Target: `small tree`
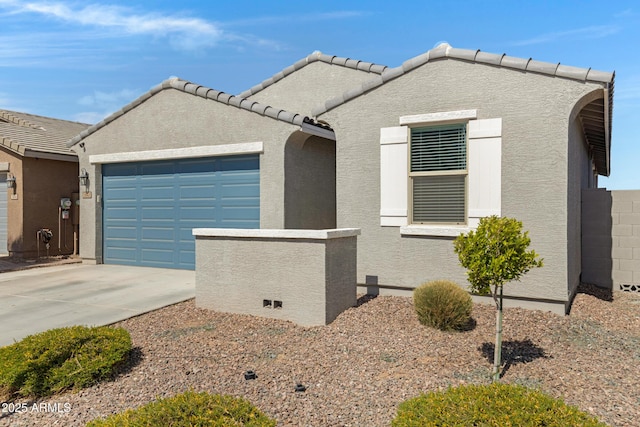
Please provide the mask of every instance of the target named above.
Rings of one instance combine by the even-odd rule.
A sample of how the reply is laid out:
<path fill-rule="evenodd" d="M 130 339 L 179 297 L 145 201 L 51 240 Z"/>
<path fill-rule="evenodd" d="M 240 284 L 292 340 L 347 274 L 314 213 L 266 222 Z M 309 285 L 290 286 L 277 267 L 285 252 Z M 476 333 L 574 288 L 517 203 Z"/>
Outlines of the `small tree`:
<path fill-rule="evenodd" d="M 530 243 L 528 232 L 522 232 L 522 223 L 516 219 L 503 217 L 492 216 L 481 219 L 476 231 L 470 231 L 467 235 L 461 234 L 454 241 L 454 250 L 458 255 L 461 265 L 468 270 L 467 275 L 473 292 L 484 295 L 491 294 L 496 305 L 496 341 L 494 353 L 494 360 L 493 377 L 494 381 L 499 380 L 500 374 L 502 342 L 503 296 L 503 284 L 518 279 L 534 267 L 542 267 L 543 263 L 534 250 L 526 251 Z"/>

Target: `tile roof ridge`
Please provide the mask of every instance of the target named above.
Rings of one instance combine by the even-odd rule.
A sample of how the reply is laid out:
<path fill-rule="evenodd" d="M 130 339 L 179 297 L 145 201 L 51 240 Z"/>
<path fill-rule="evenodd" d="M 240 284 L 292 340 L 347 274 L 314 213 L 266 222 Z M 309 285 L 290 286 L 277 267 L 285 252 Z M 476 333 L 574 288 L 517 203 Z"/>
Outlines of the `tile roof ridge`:
<path fill-rule="evenodd" d="M 11 111 L 5 110 L 0 110 L 0 120 L 10 123 L 15 124 L 22 127 L 39 130 L 46 130 L 41 126 L 37 125 L 25 119 L 18 116 L 19 113 Z"/>
<path fill-rule="evenodd" d="M 168 89 L 174 89 L 217 102 L 255 113 L 294 125 L 300 126 L 304 123 L 309 123 L 313 122 L 310 118 L 304 115 L 290 112 L 250 100 L 240 96 L 236 96 L 200 85 L 176 77 L 172 77 L 153 87 L 147 92 L 104 119 L 90 127 L 84 130 L 66 143 L 66 147 L 71 147 L 81 141 L 86 137 L 100 129 L 124 114 L 140 105 L 153 96 L 162 91 Z"/>
<path fill-rule="evenodd" d="M 447 43 L 441 43 L 429 51 L 409 59 L 399 66 L 394 68 L 389 68 L 383 71 L 380 76 L 366 82 L 359 86 L 344 93 L 340 96 L 328 100 L 322 105 L 313 109 L 311 115 L 316 117 L 338 106 L 379 86 L 431 61 L 441 59 L 454 59 L 490 65 L 551 76 L 564 78 L 584 82 L 590 82 L 603 83 L 612 86 L 615 76 L 615 72 L 606 72 L 594 70 L 590 68 L 584 68 L 561 65 L 560 63 L 551 63 L 524 58 L 512 57 L 505 54 L 486 53 L 479 50 L 474 50 L 455 48 Z"/>
<path fill-rule="evenodd" d="M 3 112 L 14 116 L 25 123 L 29 123 L 29 127 L 36 129 L 40 129 L 39 125 L 32 123 L 28 120 L 19 116 L 26 116 L 31 117 L 37 119 L 45 120 L 49 120 L 57 122 L 61 122 L 89 126 L 89 124 L 72 120 L 69 120 L 51 117 L 45 116 L 29 113 L 12 111 L 4 109 L 0 109 L 0 121 L 2 118 Z"/>
<path fill-rule="evenodd" d="M 380 75 L 388 68 L 387 66 L 359 60 L 343 57 L 333 56 L 325 54 L 317 50 L 291 65 L 285 68 L 264 81 L 241 93 L 237 96 L 247 98 L 257 93 L 298 70 L 314 62 L 323 62 L 331 65 L 335 65 Z"/>

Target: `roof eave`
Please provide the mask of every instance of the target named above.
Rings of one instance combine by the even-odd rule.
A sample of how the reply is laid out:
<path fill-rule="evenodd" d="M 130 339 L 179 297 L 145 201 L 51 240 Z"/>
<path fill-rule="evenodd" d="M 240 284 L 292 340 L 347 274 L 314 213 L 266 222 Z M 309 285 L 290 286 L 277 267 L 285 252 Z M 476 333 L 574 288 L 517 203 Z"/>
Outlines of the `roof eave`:
<path fill-rule="evenodd" d="M 523 58 L 511 57 L 504 54 L 494 54 L 473 50 L 454 48 L 444 43 L 426 52 L 406 61 L 401 66 L 384 70 L 381 75 L 357 87 L 346 92 L 342 95 L 329 100 L 312 110 L 312 116 L 317 117 L 359 96 L 430 62 L 441 60 L 451 59 L 483 64 L 521 71 L 585 82 L 602 83 L 612 86 L 615 73 L 595 70 L 588 68 L 584 68 L 565 66 L 558 63 L 550 63 Z"/>
<path fill-rule="evenodd" d="M 24 157 L 49 160 L 62 161 L 73 162 L 77 163 L 79 161 L 77 155 L 72 153 L 66 154 L 60 153 L 56 153 L 40 151 L 36 150 L 26 149 L 24 153 Z"/>
<path fill-rule="evenodd" d="M 293 125 L 301 126 L 308 118 L 303 115 L 276 108 L 237 96 L 231 95 L 177 78 L 172 78 L 166 80 L 124 107 L 96 124 L 84 130 L 66 143 L 66 147 L 70 148 L 83 141 L 85 138 L 149 99 L 156 94 L 166 89 L 175 89 L 196 96 L 231 106 Z"/>

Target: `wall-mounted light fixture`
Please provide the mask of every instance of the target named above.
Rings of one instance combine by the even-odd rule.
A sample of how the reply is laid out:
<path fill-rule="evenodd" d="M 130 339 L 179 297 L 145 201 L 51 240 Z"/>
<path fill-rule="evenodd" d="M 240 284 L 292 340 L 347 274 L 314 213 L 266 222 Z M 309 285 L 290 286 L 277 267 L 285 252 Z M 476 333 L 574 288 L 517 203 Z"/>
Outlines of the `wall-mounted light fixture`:
<path fill-rule="evenodd" d="M 7 188 L 11 189 L 15 189 L 16 187 L 16 180 L 15 176 L 11 175 L 8 175 L 6 180 Z"/>
<path fill-rule="evenodd" d="M 89 192 L 89 175 L 86 169 L 82 168 L 79 177 L 80 186 L 81 185 L 85 187 L 85 192 Z"/>

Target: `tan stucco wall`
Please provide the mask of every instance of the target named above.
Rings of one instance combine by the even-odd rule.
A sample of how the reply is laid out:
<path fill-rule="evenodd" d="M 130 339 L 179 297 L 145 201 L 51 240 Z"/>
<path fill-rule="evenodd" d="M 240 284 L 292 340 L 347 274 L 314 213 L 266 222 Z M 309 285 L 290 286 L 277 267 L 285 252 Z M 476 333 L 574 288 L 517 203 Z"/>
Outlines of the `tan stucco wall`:
<path fill-rule="evenodd" d="M 520 283 L 507 285 L 505 291 L 508 295 L 536 299 L 545 299 L 564 304 L 568 299 L 568 245 L 567 241 L 569 160 L 567 155 L 569 120 L 574 105 L 581 97 L 600 86 L 503 68 L 449 59 L 431 62 L 320 116 L 334 128 L 337 140 L 337 227 L 359 227 L 363 230 L 358 243 L 358 281 L 413 288 L 426 281 L 443 278 L 465 283 L 465 274 L 453 251 L 452 238 L 401 237 L 398 227 L 380 227 L 380 127 L 398 126 L 399 116 L 472 109 L 477 109 L 479 119 L 502 118 L 502 215 L 516 218 L 522 221 L 532 240 L 531 246 L 545 259 L 545 267 L 528 273 Z"/>
<path fill-rule="evenodd" d="M 36 232 L 42 228 L 50 228 L 54 235 L 50 244 L 49 255 L 72 254 L 74 247 L 74 231 L 71 219 L 58 221 L 60 201 L 61 198 L 71 198 L 73 192 L 77 192 L 79 187 L 78 174 L 78 163 L 32 158 L 23 158 L 23 179 L 24 183 L 22 196 L 24 209 L 24 237 L 21 257 L 33 257 L 37 255 L 37 247 Z M 46 251 L 41 243 L 40 256 L 46 255 Z"/>
<path fill-rule="evenodd" d="M 284 145 L 287 140 L 299 127 L 251 112 L 169 88 L 160 92 L 146 101 L 84 139 L 84 149 L 77 144 L 73 148 L 79 155 L 81 167 L 89 172 L 91 199 L 81 198 L 81 224 L 80 255 L 85 259 L 94 259 L 101 263 L 102 247 L 101 208 L 98 200 L 101 195 L 101 168 L 99 164 L 89 164 L 89 155 L 116 153 L 254 142 L 263 142 L 264 150 L 260 157 L 261 228 L 284 228 Z"/>
<path fill-rule="evenodd" d="M 21 157 L 0 149 L 0 162 L 10 162 L 10 174 L 16 177 L 16 191 L 3 188 L 2 191 L 8 191 L 7 212 L 8 241 L 7 246 L 9 255 L 24 258 L 33 258 L 38 255 L 36 233 L 40 228 L 49 228 L 54 233 L 54 237 L 50 244 L 49 255 L 73 254 L 73 227 L 70 219 L 66 225 L 61 221 L 60 234 L 58 230 L 58 208 L 61 197 L 71 197 L 71 193 L 78 190 L 78 163 L 72 162 L 40 159 L 29 157 Z M 46 256 L 46 249 L 42 244 L 40 256 Z M 60 235 L 60 249 L 58 245 L 58 239 Z"/>
<path fill-rule="evenodd" d="M 364 82 L 378 75 L 378 74 L 353 69 L 318 61 L 311 63 L 251 96 L 248 99 L 277 107 L 295 113 L 310 115 L 312 108 L 322 105 L 326 100 L 339 96 L 344 92 L 358 86 Z"/>

